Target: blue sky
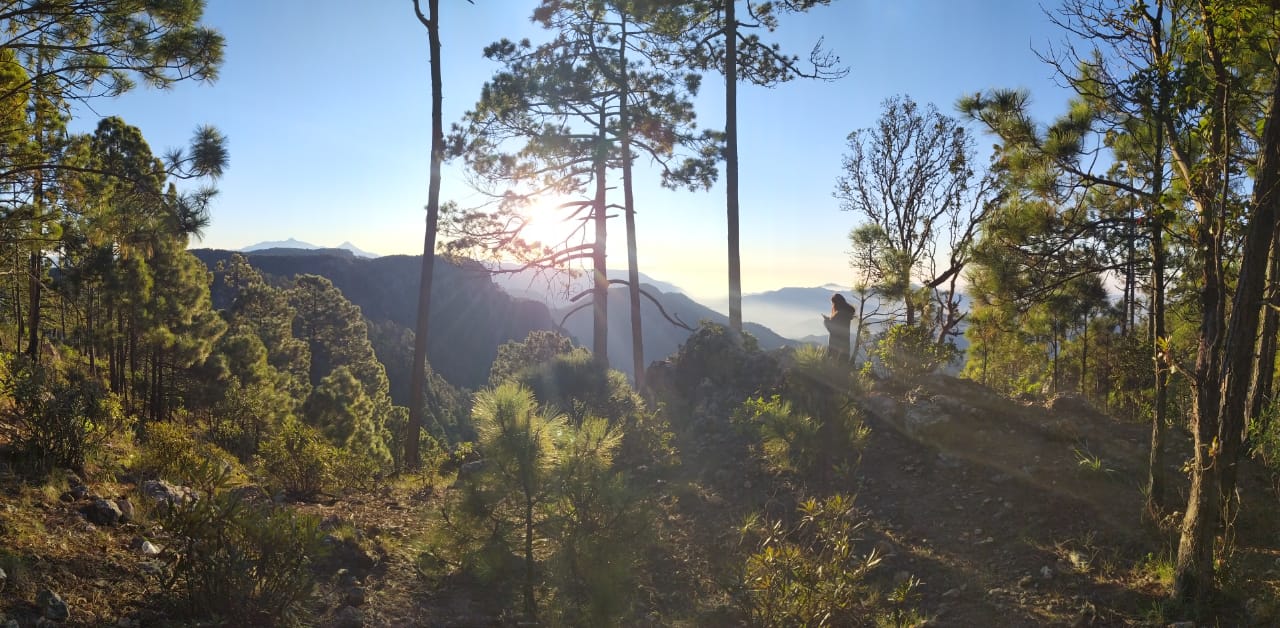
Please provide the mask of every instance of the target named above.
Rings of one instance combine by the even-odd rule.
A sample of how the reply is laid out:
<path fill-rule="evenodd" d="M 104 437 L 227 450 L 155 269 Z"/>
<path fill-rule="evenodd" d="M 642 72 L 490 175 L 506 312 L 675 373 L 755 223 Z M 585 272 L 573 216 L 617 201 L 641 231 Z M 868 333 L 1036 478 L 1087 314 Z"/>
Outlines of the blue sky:
<path fill-rule="evenodd" d="M 211 0 L 204 20 L 227 38 L 226 61 L 215 84 L 181 84 L 167 91 L 141 89 L 115 100 L 98 101 L 78 113 L 78 123 L 91 130 L 97 116 L 118 115 L 142 130 L 156 152 L 184 144 L 198 124 L 213 124 L 229 137 L 230 163 L 211 213 L 213 222 L 199 246 L 236 249 L 261 241 L 294 238 L 330 247 L 346 241 L 381 254 L 420 253 L 427 188 L 430 97 L 426 33 L 413 16 L 411 0 Z M 846 235 L 856 220 L 831 195 L 850 131 L 873 125 L 883 99 L 901 93 L 949 112 L 961 94 L 993 87 L 1021 87 L 1031 90 L 1035 113 L 1042 121 L 1063 110 L 1069 95 L 1055 83 L 1051 68 L 1035 56 L 1062 39 L 1037 3 L 1026 0 L 840 0 L 807 15 L 784 16 L 781 30 L 769 37 L 802 57 L 821 36 L 851 71 L 837 82 L 796 81 L 770 89 L 743 85 L 739 90 L 743 281 L 747 293 L 794 285 L 851 284 Z M 711 301 L 727 293 L 723 185 L 703 193 L 661 191 L 655 177 L 643 173 L 636 193 L 641 270 Z M 482 58 L 481 48 L 501 37 L 541 39 L 544 33 L 527 19 L 537 2 L 509 0 L 442 0 L 445 125 L 459 119 L 497 67 Z M 700 127 L 719 128 L 723 123 L 723 78 L 709 74 L 697 103 Z M 457 165 L 446 166 L 442 198 L 468 205 L 479 201 Z M 610 267 L 626 267 L 621 221 L 612 226 Z M 983 136 L 978 145 L 984 153 L 993 141 Z"/>

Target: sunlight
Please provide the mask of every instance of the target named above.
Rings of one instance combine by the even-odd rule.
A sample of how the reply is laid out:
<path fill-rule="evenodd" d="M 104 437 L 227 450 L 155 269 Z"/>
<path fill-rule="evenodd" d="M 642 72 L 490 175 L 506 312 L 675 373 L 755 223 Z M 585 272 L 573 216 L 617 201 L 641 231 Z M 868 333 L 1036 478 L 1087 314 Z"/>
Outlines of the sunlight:
<path fill-rule="evenodd" d="M 577 205 L 578 201 L 569 200 L 563 197 L 542 197 L 531 201 L 529 205 L 519 212 L 526 222 L 521 231 L 522 236 L 528 243 L 534 243 L 553 248 L 558 248 L 566 244 L 576 244 L 581 242 L 585 233 L 585 217 L 589 212 L 588 208 Z"/>

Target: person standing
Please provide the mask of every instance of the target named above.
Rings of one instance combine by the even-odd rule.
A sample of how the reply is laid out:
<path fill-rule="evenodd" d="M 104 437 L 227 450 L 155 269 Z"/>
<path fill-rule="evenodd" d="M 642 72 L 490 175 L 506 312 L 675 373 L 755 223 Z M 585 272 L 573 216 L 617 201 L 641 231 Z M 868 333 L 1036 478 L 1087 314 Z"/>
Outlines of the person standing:
<path fill-rule="evenodd" d="M 852 320 L 857 312 L 846 300 L 843 296 L 837 293 L 831 297 L 832 308 L 830 315 L 823 314 L 824 323 L 829 333 L 828 353 L 834 358 L 847 363 L 850 359 L 850 329 Z"/>

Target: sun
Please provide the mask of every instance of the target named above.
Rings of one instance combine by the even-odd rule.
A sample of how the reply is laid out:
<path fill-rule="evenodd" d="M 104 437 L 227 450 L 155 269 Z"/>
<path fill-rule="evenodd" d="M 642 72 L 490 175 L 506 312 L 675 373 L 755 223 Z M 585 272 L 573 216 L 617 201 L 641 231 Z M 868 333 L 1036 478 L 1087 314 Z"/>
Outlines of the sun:
<path fill-rule="evenodd" d="M 579 202 L 559 197 L 544 197 L 535 200 L 519 212 L 525 222 L 521 230 L 521 235 L 524 240 L 552 248 L 574 245 L 581 242 L 585 233 L 585 216 L 589 213 L 589 209 L 582 207 Z"/>

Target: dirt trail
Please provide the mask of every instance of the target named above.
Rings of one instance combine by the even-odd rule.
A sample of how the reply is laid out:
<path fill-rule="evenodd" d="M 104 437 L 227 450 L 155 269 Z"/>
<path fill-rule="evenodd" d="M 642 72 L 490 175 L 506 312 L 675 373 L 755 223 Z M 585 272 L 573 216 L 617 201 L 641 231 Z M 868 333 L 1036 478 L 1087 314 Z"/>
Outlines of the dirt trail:
<path fill-rule="evenodd" d="M 917 607 L 938 626 L 1124 625 L 1158 603 L 1159 587 L 1120 586 L 1131 566 L 1148 552 L 1160 552 L 1143 532 L 1138 517 L 1142 497 L 1136 478 L 1143 477 L 1145 427 L 1115 421 L 1068 397 L 1048 408 L 1006 401 L 971 383 L 939 377 L 901 399 L 874 393 L 867 404 L 872 435 L 862 461 L 857 501 L 872 521 L 877 547 L 888 554 L 878 572 L 881 579 L 899 580 L 908 576 L 922 580 Z"/>

